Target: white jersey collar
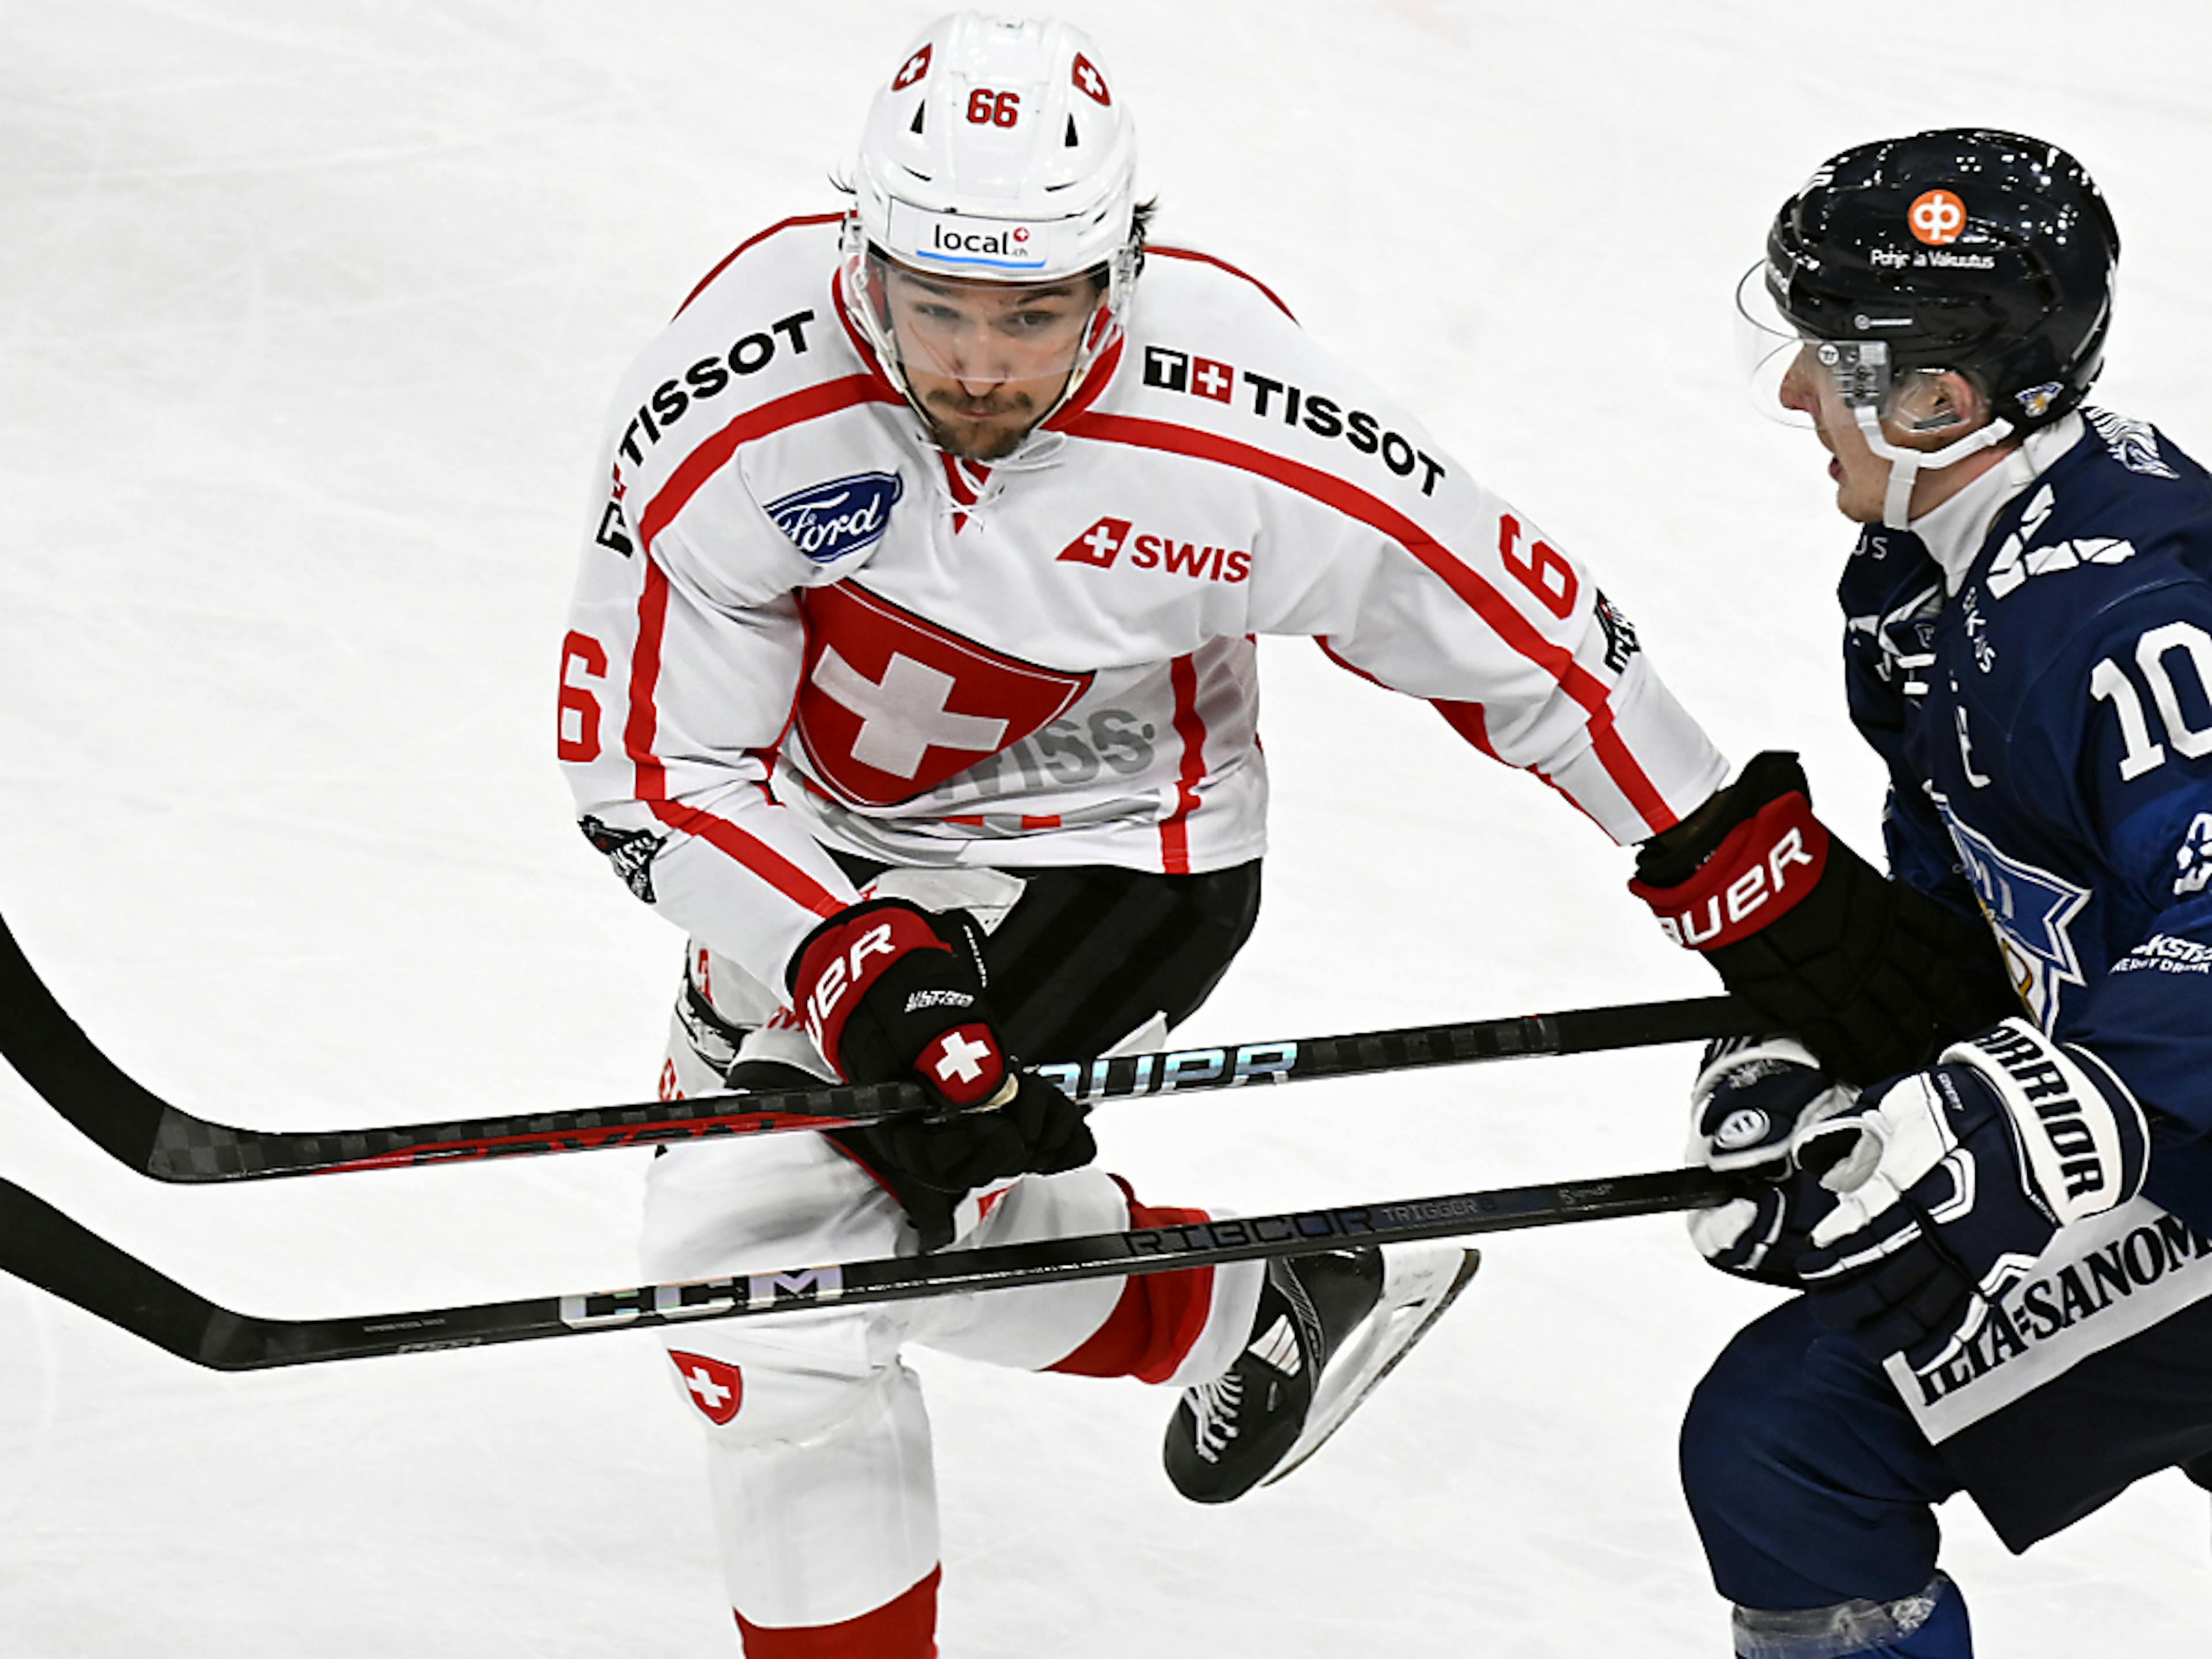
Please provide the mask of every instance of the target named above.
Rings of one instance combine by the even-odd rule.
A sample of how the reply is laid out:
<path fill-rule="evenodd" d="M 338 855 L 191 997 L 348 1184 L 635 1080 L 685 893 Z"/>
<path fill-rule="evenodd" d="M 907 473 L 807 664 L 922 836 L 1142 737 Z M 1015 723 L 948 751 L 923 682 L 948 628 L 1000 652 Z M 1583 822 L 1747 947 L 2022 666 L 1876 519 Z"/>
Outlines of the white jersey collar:
<path fill-rule="evenodd" d="M 2081 438 L 2085 425 L 2079 413 L 2070 413 L 2050 426 L 2033 432 L 2004 459 L 1936 507 L 1911 521 L 1910 527 L 1943 572 L 1947 596 L 1956 594 L 1984 544 L 1997 514 Z"/>

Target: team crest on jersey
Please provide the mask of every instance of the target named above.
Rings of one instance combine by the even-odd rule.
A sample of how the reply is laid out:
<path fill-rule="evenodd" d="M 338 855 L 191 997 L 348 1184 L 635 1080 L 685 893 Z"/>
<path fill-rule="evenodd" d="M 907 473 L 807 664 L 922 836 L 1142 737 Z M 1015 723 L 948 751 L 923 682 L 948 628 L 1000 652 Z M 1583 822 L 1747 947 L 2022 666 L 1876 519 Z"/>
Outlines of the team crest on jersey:
<path fill-rule="evenodd" d="M 731 1423 L 742 1406 L 743 1380 L 739 1367 L 708 1357 L 672 1349 L 668 1352 L 679 1378 L 696 1408 L 711 1422 L 718 1426 Z"/>
<path fill-rule="evenodd" d="M 1640 648 L 1638 635 L 1629 618 L 1601 592 L 1597 593 L 1595 603 L 1595 611 L 1606 641 L 1605 661 L 1608 670 L 1617 674 L 1625 671 L 1630 659 Z"/>
<path fill-rule="evenodd" d="M 2071 925 L 2093 896 L 2089 890 L 2003 852 L 1987 836 L 1962 821 L 1942 794 L 1931 792 L 1932 801 L 1960 856 L 1964 872 L 1998 939 L 2015 987 L 2036 1021 L 2048 1030 L 2065 986 L 2086 983 L 2070 932 Z"/>
<path fill-rule="evenodd" d="M 800 599 L 807 630 L 805 670 L 795 707 L 794 731 L 818 778 L 849 799 L 866 805 L 891 805 L 922 793 L 1048 725 L 1071 707 L 1089 687 L 1094 676 L 1053 670 L 1004 655 L 922 619 L 848 581 L 805 592 Z"/>
<path fill-rule="evenodd" d="M 616 872 L 636 897 L 648 904 L 656 902 L 651 866 L 665 838 L 645 830 L 626 831 L 617 830 L 595 816 L 586 815 L 579 820 L 579 828 L 593 847 L 610 860 Z"/>
<path fill-rule="evenodd" d="M 825 565 L 880 540 L 888 529 L 889 514 L 903 493 L 903 481 L 897 474 L 871 471 L 810 486 L 767 504 L 763 509 L 800 552 L 815 563 Z"/>

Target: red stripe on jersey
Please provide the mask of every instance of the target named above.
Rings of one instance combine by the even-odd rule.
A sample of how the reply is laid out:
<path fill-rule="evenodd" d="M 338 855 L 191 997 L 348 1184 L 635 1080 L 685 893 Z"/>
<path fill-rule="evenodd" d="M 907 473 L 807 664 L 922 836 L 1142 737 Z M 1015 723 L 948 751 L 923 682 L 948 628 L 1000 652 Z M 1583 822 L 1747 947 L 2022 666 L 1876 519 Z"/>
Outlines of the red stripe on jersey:
<path fill-rule="evenodd" d="M 1487 735 L 1485 708 L 1480 702 L 1440 700 L 1432 700 L 1432 705 L 1452 728 L 1466 741 L 1492 759 L 1499 758 Z"/>
<path fill-rule="evenodd" d="M 884 1605 L 849 1620 L 823 1626 L 768 1627 L 754 1626 L 739 1612 L 735 1613 L 745 1659 L 938 1659 L 939 1650 L 933 1638 L 941 1567 L 935 1567 L 921 1580 Z"/>
<path fill-rule="evenodd" d="M 649 802 L 665 799 L 665 769 L 653 747 L 657 730 L 656 692 L 670 588 L 665 572 L 649 560 L 644 562 L 644 580 L 638 603 L 637 641 L 631 659 L 628 711 L 623 730 L 624 751 L 633 763 L 635 793 L 639 799 Z"/>
<path fill-rule="evenodd" d="M 960 507 L 973 506 L 979 498 L 981 489 L 969 479 L 961 462 L 947 452 L 939 450 L 939 458 L 952 498 Z M 981 469 L 988 479 L 988 468 Z"/>
<path fill-rule="evenodd" d="M 801 389 L 738 416 L 699 444 L 675 469 L 659 491 L 648 502 L 638 525 L 638 538 L 649 552 L 653 540 L 742 446 L 782 429 L 866 403 L 899 401 L 878 375 L 854 374 Z"/>
<path fill-rule="evenodd" d="M 1344 514 L 1389 537 L 1442 580 L 1504 643 L 1548 673 L 1569 696 L 1589 713 L 1601 761 L 1630 803 L 1648 823 L 1664 826 L 1675 820 L 1660 793 L 1612 729 L 1607 688 L 1564 647 L 1547 639 L 1485 579 L 1396 508 L 1330 473 L 1211 433 L 1151 419 L 1092 413 L 1070 425 L 1070 435 L 1193 456 L 1259 474 Z M 1602 714 L 1611 742 L 1600 741 L 1596 717 Z"/>
<path fill-rule="evenodd" d="M 1285 303 L 1267 286 L 1239 268 L 1217 257 L 1194 250 L 1166 246 L 1148 246 L 1145 251 L 1147 257 L 1158 256 L 1209 264 L 1244 280 L 1256 289 L 1286 317 L 1296 322 L 1296 318 Z"/>
<path fill-rule="evenodd" d="M 740 256 L 750 248 L 775 235 L 790 228 L 840 222 L 845 216 L 841 212 L 793 216 L 785 219 L 743 241 L 708 272 L 687 295 L 674 314 L 678 317 Z"/>
<path fill-rule="evenodd" d="M 844 908 L 844 902 L 769 845 L 724 819 L 669 799 L 665 766 L 653 748 L 657 732 L 656 696 L 670 588 L 666 574 L 648 559 L 644 563 L 644 585 L 639 599 L 637 640 L 632 656 L 628 709 L 623 731 L 624 749 L 634 767 L 635 796 L 662 823 L 715 847 L 795 903 L 826 918 Z"/>
<path fill-rule="evenodd" d="M 1375 685 L 1382 686 L 1383 683 L 1370 673 L 1347 660 L 1334 651 L 1322 637 L 1316 636 L 1313 641 L 1331 663 L 1343 670 Z"/>
<path fill-rule="evenodd" d="M 1609 706 L 1591 720 L 1589 727 L 1595 751 L 1607 773 L 1621 787 L 1632 804 L 1655 836 L 1675 825 L 1680 816 L 1671 810 L 1642 771 L 1616 727 L 1613 711 Z"/>
<path fill-rule="evenodd" d="M 1206 730 L 1196 708 L 1197 680 L 1193 657 L 1188 654 L 1174 659 L 1170 668 L 1174 699 L 1173 726 L 1182 744 L 1182 757 L 1177 779 L 1177 805 L 1160 827 L 1164 872 L 1173 875 L 1190 874 L 1187 820 L 1199 803 L 1196 786 L 1204 775 L 1205 766 L 1202 750 Z"/>

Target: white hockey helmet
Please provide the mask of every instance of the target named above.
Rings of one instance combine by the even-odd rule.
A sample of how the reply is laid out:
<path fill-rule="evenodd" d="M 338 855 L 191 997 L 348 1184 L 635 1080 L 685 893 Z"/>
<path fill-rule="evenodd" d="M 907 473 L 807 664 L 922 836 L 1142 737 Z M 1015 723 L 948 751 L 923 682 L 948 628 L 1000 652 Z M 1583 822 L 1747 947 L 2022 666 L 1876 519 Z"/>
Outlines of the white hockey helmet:
<path fill-rule="evenodd" d="M 1089 368 L 1117 337 L 1141 253 L 1134 191 L 1135 143 L 1133 125 L 1087 35 L 1061 21 L 1001 20 L 968 11 L 942 17 L 921 33 L 872 101 L 852 181 L 855 200 L 846 221 L 843 280 L 848 308 L 891 380 L 912 400 L 883 298 L 884 261 L 942 278 L 1031 285 L 1094 274 L 1103 293 L 1054 406 L 1074 392 Z"/>

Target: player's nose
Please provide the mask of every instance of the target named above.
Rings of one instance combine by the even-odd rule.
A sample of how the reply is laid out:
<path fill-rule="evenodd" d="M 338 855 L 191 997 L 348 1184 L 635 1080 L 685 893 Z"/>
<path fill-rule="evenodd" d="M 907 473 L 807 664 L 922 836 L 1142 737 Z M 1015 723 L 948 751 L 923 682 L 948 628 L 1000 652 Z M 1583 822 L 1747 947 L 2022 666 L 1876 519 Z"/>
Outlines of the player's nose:
<path fill-rule="evenodd" d="M 1811 361 L 1810 347 L 1804 347 L 1796 355 L 1782 378 L 1777 392 L 1778 401 L 1784 407 L 1796 412 L 1810 415 L 1816 415 L 1819 401 L 1814 377 L 1817 371 Z"/>

